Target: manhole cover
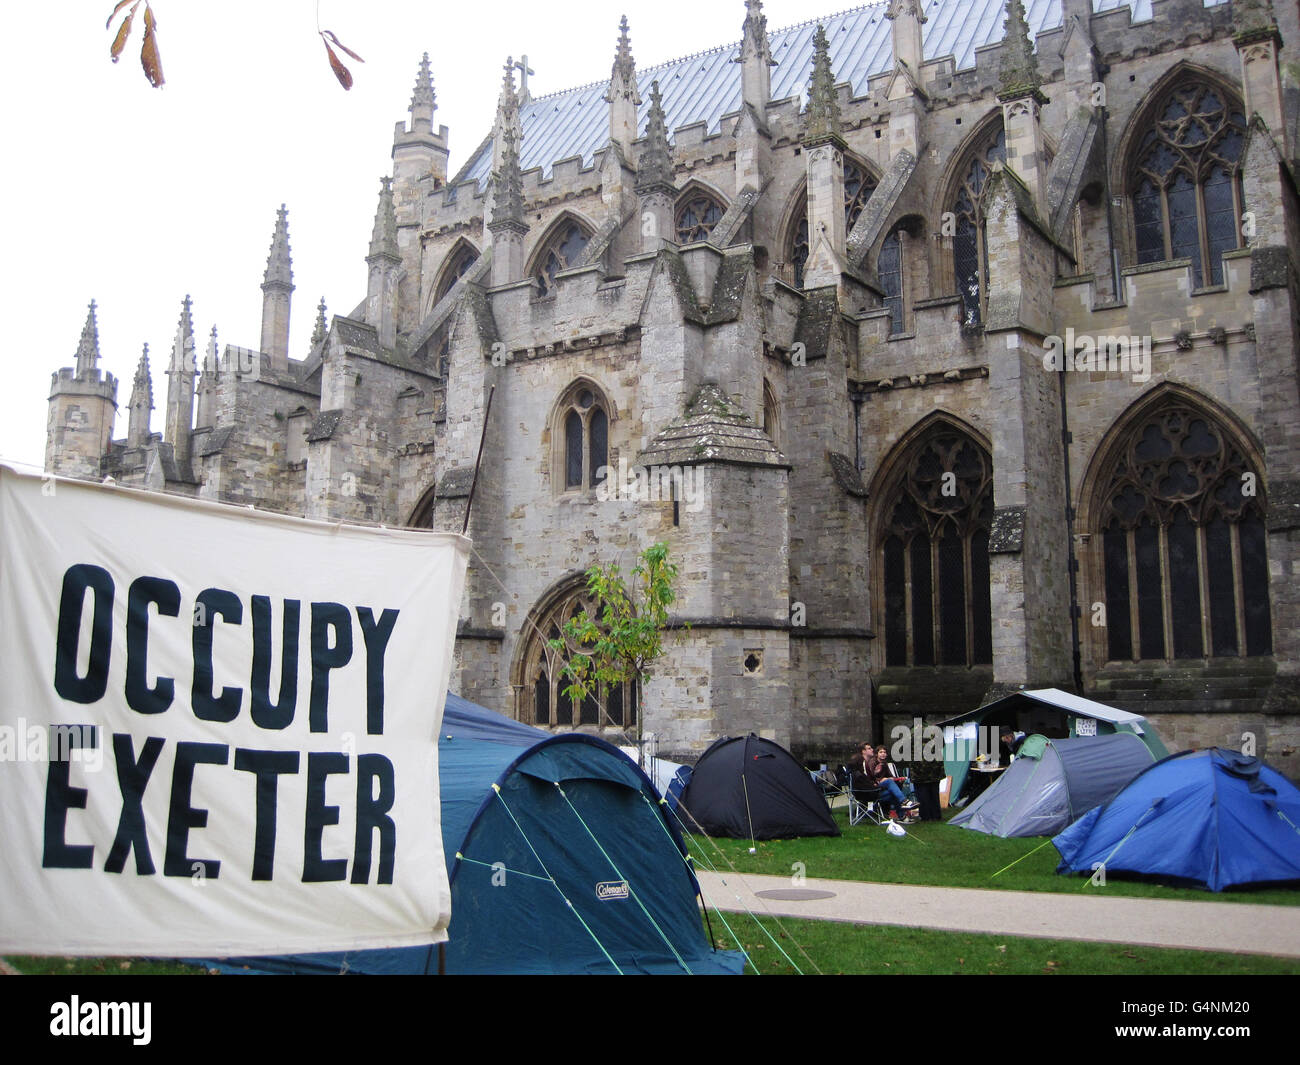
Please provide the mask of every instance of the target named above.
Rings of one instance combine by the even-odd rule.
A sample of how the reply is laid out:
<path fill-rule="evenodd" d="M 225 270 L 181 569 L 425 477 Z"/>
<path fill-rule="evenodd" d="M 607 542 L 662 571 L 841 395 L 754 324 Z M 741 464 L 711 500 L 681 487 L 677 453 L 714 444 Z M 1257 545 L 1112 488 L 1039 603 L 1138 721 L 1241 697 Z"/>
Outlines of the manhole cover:
<path fill-rule="evenodd" d="M 807 901 L 834 898 L 837 893 L 824 890 L 790 888 L 792 889 L 776 889 L 759 891 L 755 893 L 759 898 L 784 901 Z"/>

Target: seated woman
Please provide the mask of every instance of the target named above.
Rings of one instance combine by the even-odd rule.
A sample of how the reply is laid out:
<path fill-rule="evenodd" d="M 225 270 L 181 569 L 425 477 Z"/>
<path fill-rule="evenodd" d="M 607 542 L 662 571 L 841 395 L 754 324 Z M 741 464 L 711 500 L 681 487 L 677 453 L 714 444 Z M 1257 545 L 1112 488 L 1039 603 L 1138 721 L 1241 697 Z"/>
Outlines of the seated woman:
<path fill-rule="evenodd" d="M 887 750 L 882 744 L 875 752 L 875 785 L 880 788 L 883 795 L 887 796 L 896 808 L 909 813 L 917 808 L 918 804 L 913 796 L 914 788 L 906 777 L 895 776 L 890 773 Z"/>

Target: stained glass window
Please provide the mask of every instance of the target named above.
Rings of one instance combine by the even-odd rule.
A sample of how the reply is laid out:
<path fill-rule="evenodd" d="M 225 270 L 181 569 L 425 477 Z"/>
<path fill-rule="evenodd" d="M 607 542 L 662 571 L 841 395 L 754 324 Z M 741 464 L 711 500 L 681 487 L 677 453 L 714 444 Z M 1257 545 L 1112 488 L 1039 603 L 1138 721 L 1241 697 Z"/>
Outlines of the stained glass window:
<path fill-rule="evenodd" d="M 905 332 L 904 323 L 902 241 L 900 230 L 894 230 L 884 240 L 878 260 L 878 278 L 884 294 L 884 305 L 891 315 L 890 335 L 897 335 Z"/>
<path fill-rule="evenodd" d="M 1147 130 L 1138 143 L 1132 175 L 1135 244 L 1138 264 L 1190 258 L 1196 287 L 1223 284 L 1222 254 L 1239 246 L 1241 210 L 1240 164 L 1245 132 L 1245 114 L 1219 90 L 1197 82 L 1179 86 L 1168 95 L 1153 128 Z"/>
<path fill-rule="evenodd" d="M 1264 506 L 1262 483 L 1231 435 L 1211 417 L 1182 402 L 1172 402 L 1145 416 L 1127 432 L 1107 481 L 1101 517 L 1107 653 L 1110 661 L 1271 654 L 1271 621 L 1263 520 Z"/>
<path fill-rule="evenodd" d="M 846 156 L 844 160 L 844 188 L 846 233 L 851 230 L 876 187 L 876 181 L 869 171 Z M 809 232 L 806 199 L 802 211 L 792 229 L 787 251 L 787 260 L 793 269 L 794 280 L 796 287 L 803 288 L 805 267 L 809 254 Z"/>
<path fill-rule="evenodd" d="M 554 289 L 556 274 L 577 265 L 590 239 L 590 234 L 579 223 L 571 221 L 558 227 L 552 234 L 535 259 L 538 265 L 534 275 L 540 295 L 550 295 Z"/>
<path fill-rule="evenodd" d="M 881 541 L 886 665 L 893 666 L 975 665 L 992 663 L 988 538 L 993 510 L 991 464 L 987 453 L 969 435 L 942 423 L 913 446 L 897 485 L 886 495 L 886 522 Z"/>
<path fill-rule="evenodd" d="M 725 212 L 723 207 L 713 196 L 700 192 L 696 192 L 682 202 L 677 211 L 676 220 L 677 243 L 686 244 L 707 240 L 713 229 L 722 218 Z"/>
<path fill-rule="evenodd" d="M 572 681 L 564 675 L 564 665 L 582 649 L 562 635 L 563 624 L 570 619 L 585 614 L 593 619 L 599 617 L 594 602 L 586 595 L 585 580 L 564 593 L 535 621 L 526 621 L 525 646 L 522 661 L 520 720 L 543 727 L 572 726 L 626 727 L 635 725 L 637 709 L 635 684 L 628 682 L 600 684 L 595 692 L 583 699 L 575 700 L 564 693 Z M 550 645 L 553 640 L 563 644 L 559 651 Z"/>
<path fill-rule="evenodd" d="M 974 154 L 965 169 L 961 184 L 950 208 L 953 218 L 953 257 L 958 293 L 962 301 L 963 322 L 967 325 L 977 325 L 982 321 L 983 305 L 982 293 L 986 290 L 988 278 L 985 222 L 981 195 L 996 161 L 1006 163 L 1006 148 L 1005 131 L 1000 126 Z"/>
<path fill-rule="evenodd" d="M 607 475 L 608 457 L 608 414 L 604 404 L 592 388 L 581 383 L 570 388 L 569 392 L 559 406 L 556 421 L 561 438 L 562 451 L 560 462 L 565 491 L 596 487 Z"/>

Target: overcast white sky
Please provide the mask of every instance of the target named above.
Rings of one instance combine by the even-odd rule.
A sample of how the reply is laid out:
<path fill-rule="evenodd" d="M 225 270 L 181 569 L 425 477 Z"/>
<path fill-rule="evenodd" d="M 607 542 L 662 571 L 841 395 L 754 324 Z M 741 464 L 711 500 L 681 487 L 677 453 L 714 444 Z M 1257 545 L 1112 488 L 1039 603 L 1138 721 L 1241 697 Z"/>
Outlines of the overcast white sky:
<path fill-rule="evenodd" d="M 505 56 L 528 54 L 533 96 L 609 77 L 620 13 L 630 20 L 634 57 L 644 66 L 740 39 L 744 0 L 572 0 L 563 4 L 518 0 L 366 0 L 153 0 L 166 86 L 153 90 L 139 67 L 142 12 L 121 62 L 112 65 L 105 22 L 115 0 L 5 5 L 6 55 L 0 73 L 5 162 L 0 232 L 6 322 L 0 402 L 0 458 L 42 465 L 50 373 L 72 363 L 89 300 L 97 300 L 102 368 L 119 377 L 117 437 L 125 435 L 126 407 L 141 345 L 149 342 L 154 378 L 154 430 L 162 430 L 166 361 L 184 296 L 190 293 L 200 341 L 217 325 L 220 343 L 257 347 L 260 339 L 261 282 L 277 207 L 287 203 L 295 283 L 290 351 L 304 356 L 322 294 L 331 313 L 346 313 L 365 295 L 366 255 L 381 175 L 390 173 L 393 123 L 405 119 L 420 55 L 429 51 L 438 105 L 434 123 L 449 126 L 452 173 L 490 130 Z M 851 0 L 769 0 L 764 9 L 773 29 L 852 6 Z M 318 21 L 366 60 L 351 65 L 355 86 L 345 93 L 334 79 L 317 33 Z"/>

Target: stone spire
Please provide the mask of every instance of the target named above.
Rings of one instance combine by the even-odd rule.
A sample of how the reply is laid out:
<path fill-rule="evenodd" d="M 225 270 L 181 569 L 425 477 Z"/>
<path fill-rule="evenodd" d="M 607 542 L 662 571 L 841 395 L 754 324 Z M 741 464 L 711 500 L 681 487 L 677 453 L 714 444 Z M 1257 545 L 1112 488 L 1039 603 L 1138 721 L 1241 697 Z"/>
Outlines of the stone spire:
<path fill-rule="evenodd" d="M 1231 9 L 1233 36 L 1234 42 L 1240 45 L 1268 39 L 1276 39 L 1280 42 L 1280 32 L 1271 0 L 1232 0 Z"/>
<path fill-rule="evenodd" d="M 318 313 L 310 343 L 313 352 L 326 338 L 328 331 L 326 315 L 326 305 L 323 295 L 317 308 Z"/>
<path fill-rule="evenodd" d="M 815 34 L 813 64 L 809 85 L 809 97 L 805 116 L 804 144 L 810 146 L 832 140 L 841 141 L 841 122 L 837 96 L 830 61 L 828 40 L 823 26 L 819 23 Z"/>
<path fill-rule="evenodd" d="M 767 32 L 767 20 L 763 13 L 761 0 L 746 0 L 746 17 L 744 23 L 739 61 L 742 65 L 742 102 L 754 110 L 760 122 L 764 124 L 764 114 L 770 98 L 770 68 L 776 64 L 772 57 Z"/>
<path fill-rule="evenodd" d="M 523 273 L 523 239 L 529 228 L 524 218 L 523 183 L 516 130 L 511 125 L 504 125 L 501 135 L 502 147 L 500 167 L 493 176 L 493 198 L 490 221 L 487 226 L 491 234 L 493 251 L 492 272 L 492 286 L 509 284 L 521 280 Z"/>
<path fill-rule="evenodd" d="M 409 110 L 411 117 L 412 131 L 421 126 L 424 131 L 431 131 L 434 113 L 437 106 L 428 53 L 424 52 L 418 70 Z"/>
<path fill-rule="evenodd" d="M 151 435 L 150 420 L 154 402 L 148 354 L 148 344 L 145 342 L 135 373 L 128 414 L 128 447 L 136 448 L 143 447 L 148 441 Z"/>
<path fill-rule="evenodd" d="M 999 75 L 1000 79 L 999 99 L 1003 101 L 1029 96 L 1041 103 L 1046 101 L 1041 92 L 1041 79 L 1033 46 L 1030 39 L 1023 0 L 1007 0 Z"/>
<path fill-rule="evenodd" d="M 400 254 L 397 243 L 397 226 L 391 178 L 385 175 L 381 180 L 381 190 L 374 223 L 367 261 L 379 255 L 384 255 L 400 259 Z"/>
<path fill-rule="evenodd" d="M 97 306 L 93 298 L 89 305 L 86 320 L 81 333 L 76 355 L 76 378 L 83 378 L 98 368 L 99 348 L 96 310 Z"/>
<path fill-rule="evenodd" d="M 493 173 L 500 171 L 505 144 L 504 132 L 507 128 L 513 130 L 516 136 L 515 146 L 518 151 L 522 145 L 522 127 L 519 110 L 519 100 L 515 90 L 514 73 L 515 67 L 513 57 L 508 57 L 505 64 L 502 86 L 499 98 L 493 133 L 493 158 L 492 169 Z"/>
<path fill-rule="evenodd" d="M 187 466 L 190 456 L 190 438 L 193 427 L 196 366 L 195 357 L 191 297 L 185 295 L 168 368 L 168 389 L 164 430 L 164 440 L 172 444 L 177 465 L 183 470 Z"/>
<path fill-rule="evenodd" d="M 618 145 L 625 159 L 630 159 L 637 131 L 637 110 L 641 102 L 637 89 L 635 63 L 632 56 L 627 17 L 623 16 L 620 22 L 620 32 L 609 87 L 604 98 L 609 105 L 609 131 L 610 141 Z"/>
<path fill-rule="evenodd" d="M 274 284 L 285 285 L 292 289 L 292 276 L 291 257 L 287 226 L 287 208 L 283 203 L 278 212 L 262 288 Z"/>
<path fill-rule="evenodd" d="M 273 364 L 287 368 L 291 294 L 293 290 L 291 260 L 287 224 L 287 208 L 282 204 L 278 212 L 262 288 L 264 295 L 260 350 L 271 357 Z"/>
<path fill-rule="evenodd" d="M 637 189 L 641 190 L 655 184 L 674 186 L 674 169 L 659 85 L 657 78 L 651 85 L 651 104 L 648 113 L 646 134 L 639 158 Z"/>
<path fill-rule="evenodd" d="M 663 241 L 674 239 L 674 205 L 676 194 L 674 170 L 659 86 L 659 81 L 652 82 L 646 134 L 638 162 L 636 189 L 638 195 L 643 222 L 641 252 L 657 251 Z"/>
<path fill-rule="evenodd" d="M 397 228 L 391 178 L 385 175 L 381 180 L 381 188 L 369 250 L 367 257 L 368 277 L 366 321 L 376 328 L 381 348 L 392 349 L 396 346 L 398 295 L 402 261 L 397 241 Z"/>
<path fill-rule="evenodd" d="M 217 327 L 213 324 L 197 382 L 197 403 L 195 421 L 195 428 L 212 427 L 215 423 L 217 378 L 220 371 Z"/>
<path fill-rule="evenodd" d="M 922 25 L 929 21 L 923 12 L 921 0 L 891 0 L 884 16 L 892 22 L 891 35 L 895 64 L 904 64 L 915 79 L 919 76 L 919 69 L 923 59 L 923 46 Z"/>

